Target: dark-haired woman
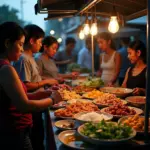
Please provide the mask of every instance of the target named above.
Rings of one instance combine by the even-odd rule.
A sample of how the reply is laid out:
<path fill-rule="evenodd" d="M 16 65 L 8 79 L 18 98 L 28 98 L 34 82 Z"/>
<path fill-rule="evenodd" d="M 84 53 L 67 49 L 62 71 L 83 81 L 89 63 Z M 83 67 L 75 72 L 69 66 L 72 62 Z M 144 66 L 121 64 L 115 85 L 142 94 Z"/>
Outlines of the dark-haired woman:
<path fill-rule="evenodd" d="M 120 71 L 121 63 L 121 57 L 119 53 L 117 52 L 116 51 L 115 46 L 113 42 L 112 38 L 110 34 L 106 32 L 104 32 L 99 34 L 97 39 L 99 48 L 104 52 L 100 55 L 100 70 L 98 74 L 100 75 L 106 86 L 117 86 L 117 79 Z"/>
<path fill-rule="evenodd" d="M 146 48 L 143 42 L 141 41 L 135 41 L 131 42 L 128 48 L 128 57 L 131 63 L 132 65 L 133 63 L 133 67 L 131 67 L 127 70 L 124 82 L 123 81 L 122 87 L 130 88 L 134 89 L 133 94 L 138 95 L 145 95 L 146 81 Z"/>
<path fill-rule="evenodd" d="M 13 22 L 7 22 L 0 25 L 0 149 L 4 149 L 6 150 L 10 149 L 17 150 L 32 150 L 32 147 L 30 138 L 29 133 L 30 129 L 32 126 L 32 116 L 29 112 L 36 111 L 41 111 L 47 108 L 51 105 L 56 102 L 57 98 L 53 101 L 49 98 L 41 99 L 40 101 L 36 99 L 37 97 L 36 93 L 28 94 L 26 88 L 19 78 L 19 77 L 14 68 L 11 64 L 12 61 L 17 61 L 19 58 L 23 50 L 23 46 L 25 39 L 25 33 L 23 29 L 15 23 Z M 29 99 L 33 99 L 34 100 L 29 100 Z"/>
<path fill-rule="evenodd" d="M 42 78 L 44 79 L 53 78 L 71 78 L 76 76 L 76 74 L 75 73 L 69 74 L 60 74 L 58 73 L 58 69 L 53 59 L 53 58 L 56 53 L 58 48 L 58 44 L 57 40 L 53 37 L 52 36 L 48 36 L 44 38 L 43 42 L 42 53 L 40 54 L 36 57 L 35 58 L 36 61 L 40 70 Z"/>

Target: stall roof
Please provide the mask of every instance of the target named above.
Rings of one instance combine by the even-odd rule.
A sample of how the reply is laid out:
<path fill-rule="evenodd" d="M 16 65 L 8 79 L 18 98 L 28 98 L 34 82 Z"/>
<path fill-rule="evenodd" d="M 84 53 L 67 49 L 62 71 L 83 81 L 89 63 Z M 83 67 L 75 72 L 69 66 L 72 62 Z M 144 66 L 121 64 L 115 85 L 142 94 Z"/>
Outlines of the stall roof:
<path fill-rule="evenodd" d="M 125 20 L 131 20 L 137 18 L 138 18 L 147 14 L 147 0 L 38 0 L 38 10 L 36 10 L 40 13 L 47 13 L 48 15 L 48 19 L 51 19 L 57 17 L 64 17 L 78 15 L 82 13 L 83 15 L 88 10 L 93 7 L 96 3 L 96 11 L 98 16 L 110 16 L 111 12 L 112 14 L 113 6 L 115 6 L 118 13 L 124 16 Z"/>

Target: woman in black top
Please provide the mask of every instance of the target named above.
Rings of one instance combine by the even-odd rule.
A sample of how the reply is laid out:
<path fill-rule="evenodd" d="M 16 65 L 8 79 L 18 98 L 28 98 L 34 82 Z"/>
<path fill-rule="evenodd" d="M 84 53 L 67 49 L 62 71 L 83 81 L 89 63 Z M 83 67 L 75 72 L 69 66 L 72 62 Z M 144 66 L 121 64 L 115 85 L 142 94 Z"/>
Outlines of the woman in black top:
<path fill-rule="evenodd" d="M 124 82 L 123 81 L 122 87 L 130 88 L 134 89 L 133 92 L 134 95 L 145 95 L 146 81 L 146 49 L 144 43 L 140 41 L 135 41 L 131 42 L 128 48 L 128 57 L 131 63 L 132 65 L 133 63 L 133 67 L 131 67 L 127 70 Z"/>

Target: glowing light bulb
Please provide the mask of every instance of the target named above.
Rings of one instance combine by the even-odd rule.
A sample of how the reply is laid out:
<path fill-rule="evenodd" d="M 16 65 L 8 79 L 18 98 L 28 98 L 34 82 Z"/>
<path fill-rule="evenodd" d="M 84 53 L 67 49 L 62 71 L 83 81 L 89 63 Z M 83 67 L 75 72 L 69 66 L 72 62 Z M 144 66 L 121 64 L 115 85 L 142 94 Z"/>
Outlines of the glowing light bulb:
<path fill-rule="evenodd" d="M 110 19 L 110 22 L 108 26 L 108 30 L 112 33 L 116 33 L 119 29 L 119 25 L 117 19 L 117 17 L 116 16 L 112 16 Z"/>
<path fill-rule="evenodd" d="M 54 29 L 53 31 L 52 29 L 50 32 L 51 35 L 54 35 L 55 33 Z"/>
<path fill-rule="evenodd" d="M 62 38 L 58 38 L 57 40 L 59 44 L 60 43 L 62 42 Z"/>
<path fill-rule="evenodd" d="M 84 27 L 83 31 L 85 35 L 88 35 L 90 33 L 90 29 L 89 24 L 86 23 L 84 26 Z"/>
<path fill-rule="evenodd" d="M 84 39 L 85 36 L 83 30 L 81 30 L 79 34 L 79 37 L 81 40 Z"/>
<path fill-rule="evenodd" d="M 97 34 L 98 30 L 97 27 L 97 23 L 92 23 L 91 29 L 90 32 L 92 36 L 93 34 L 93 36 Z"/>

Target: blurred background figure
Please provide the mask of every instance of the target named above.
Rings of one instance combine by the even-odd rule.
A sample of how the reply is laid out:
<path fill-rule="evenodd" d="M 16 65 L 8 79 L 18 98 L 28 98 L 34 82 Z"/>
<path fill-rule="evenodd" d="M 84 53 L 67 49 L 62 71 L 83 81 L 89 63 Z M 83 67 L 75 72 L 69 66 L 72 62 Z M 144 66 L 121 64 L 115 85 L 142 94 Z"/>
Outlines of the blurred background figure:
<path fill-rule="evenodd" d="M 121 47 L 122 48 L 118 49 L 118 53 L 120 53 L 122 62 L 121 65 L 121 67 L 119 76 L 118 80 L 119 78 L 119 85 L 121 86 L 124 80 L 125 76 L 127 70 L 131 64 L 128 58 L 128 54 L 127 49 L 130 42 L 130 38 L 129 37 L 125 37 L 120 39 L 121 41 Z"/>

